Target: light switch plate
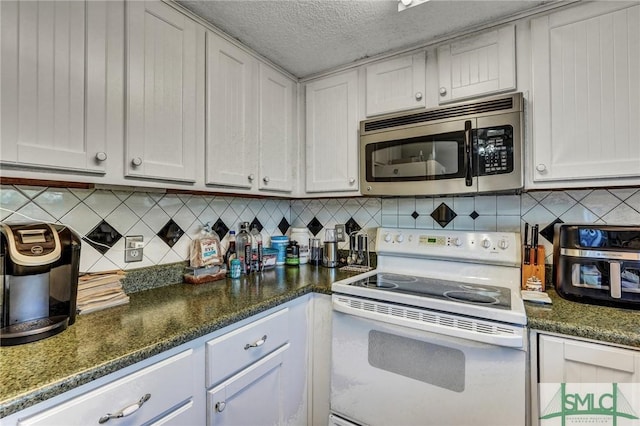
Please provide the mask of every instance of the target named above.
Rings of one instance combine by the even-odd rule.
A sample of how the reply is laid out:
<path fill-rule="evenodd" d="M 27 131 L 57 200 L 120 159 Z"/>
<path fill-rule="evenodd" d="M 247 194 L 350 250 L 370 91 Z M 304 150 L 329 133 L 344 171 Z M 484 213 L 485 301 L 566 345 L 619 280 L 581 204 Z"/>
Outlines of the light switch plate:
<path fill-rule="evenodd" d="M 124 259 L 125 263 L 143 261 L 143 248 L 144 246 L 142 234 L 137 236 L 125 236 L 125 257 Z"/>
<path fill-rule="evenodd" d="M 346 241 L 346 237 L 345 232 L 346 234 L 346 229 L 344 224 L 336 224 L 335 228 L 336 234 L 336 238 L 337 242 L 342 242 Z"/>

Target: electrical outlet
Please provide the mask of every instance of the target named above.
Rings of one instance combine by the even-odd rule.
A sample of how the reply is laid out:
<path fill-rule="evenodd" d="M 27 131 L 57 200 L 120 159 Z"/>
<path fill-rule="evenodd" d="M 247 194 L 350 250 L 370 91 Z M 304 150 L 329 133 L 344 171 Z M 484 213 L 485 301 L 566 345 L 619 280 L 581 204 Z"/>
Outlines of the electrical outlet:
<path fill-rule="evenodd" d="M 346 241 L 346 237 L 345 232 L 346 234 L 345 228 L 346 228 L 345 224 L 336 224 L 335 228 L 336 234 L 336 238 L 337 242 L 344 242 Z"/>
<path fill-rule="evenodd" d="M 125 236 L 125 256 L 124 261 L 128 263 L 129 262 L 137 262 L 143 260 L 143 250 L 144 244 L 142 235 L 136 236 Z"/>

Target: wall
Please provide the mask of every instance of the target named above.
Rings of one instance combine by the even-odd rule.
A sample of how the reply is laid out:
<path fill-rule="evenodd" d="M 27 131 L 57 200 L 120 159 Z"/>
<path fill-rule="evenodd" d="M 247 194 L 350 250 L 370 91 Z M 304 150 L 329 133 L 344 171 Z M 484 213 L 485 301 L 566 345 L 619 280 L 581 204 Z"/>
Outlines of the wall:
<path fill-rule="evenodd" d="M 102 229 L 102 240 L 111 247 L 93 246 L 83 241 L 81 268 L 84 272 L 137 268 L 187 260 L 190 241 L 197 236 L 205 222 L 218 223 L 237 230 L 240 221 L 259 221 L 263 228 L 263 236 L 280 235 L 291 226 L 308 226 L 322 239 L 325 229 L 333 227 L 338 223 L 349 223 L 353 229 L 364 229 L 370 232 L 372 249 L 377 226 L 429 229 L 443 229 L 431 215 L 442 203 L 456 215 L 444 228 L 460 230 L 499 231 L 521 232 L 524 223 L 539 224 L 543 235 L 541 242 L 546 246 L 548 263 L 552 252 L 550 225 L 558 221 L 583 223 L 640 224 L 640 188 L 527 192 L 521 195 L 495 195 L 447 198 L 339 198 L 308 200 L 280 200 L 233 197 L 167 194 L 160 192 L 137 192 L 101 189 L 71 189 L 13 186 L 1 186 L 0 191 L 0 219 L 9 222 L 24 220 L 17 212 L 35 219 L 67 224 L 83 235 Z M 124 264 L 124 239 L 118 235 L 143 235 L 145 239 L 144 261 Z M 341 248 L 349 247 L 345 242 Z"/>

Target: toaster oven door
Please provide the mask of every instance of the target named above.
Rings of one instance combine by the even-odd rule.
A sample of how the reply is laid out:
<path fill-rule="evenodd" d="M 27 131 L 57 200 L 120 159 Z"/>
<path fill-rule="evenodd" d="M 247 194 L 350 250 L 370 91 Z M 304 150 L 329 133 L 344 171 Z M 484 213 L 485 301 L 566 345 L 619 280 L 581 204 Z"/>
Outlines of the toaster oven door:
<path fill-rule="evenodd" d="M 596 258 L 565 256 L 561 256 L 557 266 L 556 289 L 560 295 L 573 300 L 584 301 L 616 306 L 623 306 L 640 308 L 640 260 L 626 260 L 606 258 Z"/>

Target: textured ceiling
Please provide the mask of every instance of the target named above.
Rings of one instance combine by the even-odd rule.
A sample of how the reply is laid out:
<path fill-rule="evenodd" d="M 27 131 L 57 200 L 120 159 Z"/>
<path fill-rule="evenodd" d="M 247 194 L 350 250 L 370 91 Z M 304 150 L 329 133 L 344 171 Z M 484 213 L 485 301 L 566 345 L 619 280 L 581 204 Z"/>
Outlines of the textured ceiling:
<path fill-rule="evenodd" d="M 432 40 L 539 6 L 550 1 L 527 0 L 432 0 L 401 12 L 397 11 L 398 0 L 178 0 L 182 5 L 291 73 L 301 78 L 364 58 L 395 50 L 427 43 Z"/>

